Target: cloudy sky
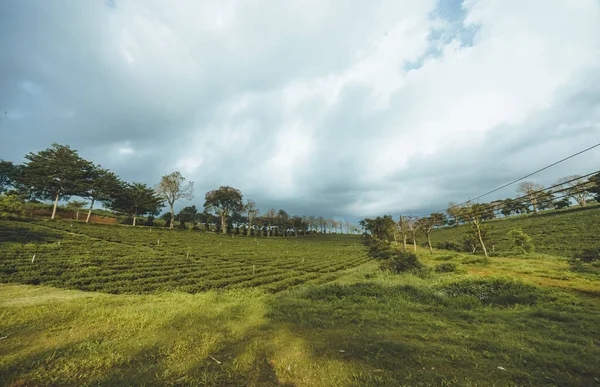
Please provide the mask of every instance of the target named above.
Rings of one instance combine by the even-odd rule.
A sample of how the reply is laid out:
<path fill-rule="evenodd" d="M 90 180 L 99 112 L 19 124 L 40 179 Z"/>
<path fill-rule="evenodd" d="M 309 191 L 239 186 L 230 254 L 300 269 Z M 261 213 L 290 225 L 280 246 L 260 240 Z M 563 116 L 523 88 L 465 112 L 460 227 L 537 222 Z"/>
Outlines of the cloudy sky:
<path fill-rule="evenodd" d="M 3 0 L 0 17 L 0 158 L 20 163 L 27 152 L 45 149 L 53 142 L 71 145 L 83 156 L 115 171 L 125 180 L 156 184 L 161 176 L 177 169 L 196 184 L 194 204 L 202 206 L 205 191 L 224 185 L 232 185 L 257 202 L 260 209 L 283 208 L 292 213 L 354 218 L 387 213 L 422 214 L 444 208 L 450 200 L 463 201 L 600 141 L 600 2 L 596 0 L 355 0 L 258 0 L 179 1 L 151 0 Z M 600 147 L 532 178 L 547 186 L 564 175 L 585 174 L 600 169 Z M 486 199 L 515 196 L 514 185 Z"/>

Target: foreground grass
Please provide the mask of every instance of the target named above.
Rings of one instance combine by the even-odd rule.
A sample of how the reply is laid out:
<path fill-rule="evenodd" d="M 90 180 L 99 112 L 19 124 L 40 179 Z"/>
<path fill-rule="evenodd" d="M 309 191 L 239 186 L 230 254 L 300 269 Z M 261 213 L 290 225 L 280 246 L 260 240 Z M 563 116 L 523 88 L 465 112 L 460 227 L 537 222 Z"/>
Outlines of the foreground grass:
<path fill-rule="evenodd" d="M 598 234 L 600 227 L 600 205 L 594 204 L 584 208 L 570 208 L 566 210 L 545 212 L 535 215 L 531 214 L 498 219 L 487 222 L 491 227 L 489 233 L 491 242 L 489 248 L 494 245 L 496 251 L 509 251 L 512 247 L 506 234 L 514 228 L 520 228 L 532 237 L 537 251 L 543 253 L 567 257 L 575 256 L 582 251 L 588 249 L 598 249 L 600 245 Z M 467 226 L 447 227 L 438 229 L 431 233 L 432 245 L 448 241 L 456 242 L 461 244 L 466 234 Z"/>
<path fill-rule="evenodd" d="M 443 253 L 423 257 L 430 266 L 453 261 L 458 271 L 419 277 L 408 275 L 393 276 L 381 272 L 376 261 L 348 270 L 333 283 L 318 285 L 308 284 L 275 294 L 258 289 L 235 289 L 194 294 L 167 292 L 149 295 L 114 295 L 27 285 L 0 284 L 0 338 L 0 385 L 286 385 L 309 386 L 404 385 L 549 385 L 564 386 L 599 385 L 600 373 L 600 289 L 594 273 L 573 273 L 561 259 L 548 265 L 539 257 L 493 259 L 486 263 L 473 256 Z M 572 286 L 557 286 L 548 276 L 567 276 L 562 281 Z M 513 279 L 529 265 L 530 278 Z"/>

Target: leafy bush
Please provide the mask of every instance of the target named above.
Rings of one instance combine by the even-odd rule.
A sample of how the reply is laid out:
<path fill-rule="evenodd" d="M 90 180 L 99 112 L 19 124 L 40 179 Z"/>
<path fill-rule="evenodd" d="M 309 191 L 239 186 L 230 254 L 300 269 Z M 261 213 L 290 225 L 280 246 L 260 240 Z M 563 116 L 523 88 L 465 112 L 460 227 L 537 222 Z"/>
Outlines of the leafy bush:
<path fill-rule="evenodd" d="M 368 253 L 372 258 L 379 259 L 390 259 L 394 255 L 395 251 L 388 243 L 380 241 L 375 239 L 370 238 L 365 242 L 369 248 Z"/>
<path fill-rule="evenodd" d="M 438 242 L 435 246 L 435 248 L 439 249 L 450 250 L 459 252 L 463 250 L 463 248 L 459 243 L 452 241 L 445 241 L 443 242 Z"/>
<path fill-rule="evenodd" d="M 408 251 L 396 251 L 393 256 L 385 261 L 381 265 L 382 270 L 388 270 L 394 273 L 401 273 L 410 271 L 415 272 L 422 270 L 424 266 L 419 260 L 416 254 L 412 252 Z"/>
<path fill-rule="evenodd" d="M 12 214 L 18 215 L 22 214 L 23 210 L 23 204 L 19 200 L 17 196 L 13 195 L 4 195 L 0 197 L 0 219 L 5 218 Z"/>
<path fill-rule="evenodd" d="M 491 305 L 535 304 L 540 295 L 538 288 L 512 279 L 500 278 L 485 278 L 481 279 L 469 279 L 443 286 L 440 290 L 445 295 L 451 297 L 461 297 L 466 296 L 476 298 L 484 304 Z"/>
<path fill-rule="evenodd" d="M 569 258 L 568 261 L 572 266 L 577 267 L 581 267 L 585 263 L 600 262 L 600 248 L 593 249 L 586 249 L 580 252 L 574 257 Z"/>
<path fill-rule="evenodd" d="M 458 270 L 458 266 L 456 263 L 452 262 L 444 262 L 446 263 L 442 263 L 435 266 L 435 272 L 440 273 L 454 272 Z"/>
<path fill-rule="evenodd" d="M 516 249 L 522 253 L 528 253 L 534 251 L 534 245 L 531 237 L 527 234 L 520 228 L 515 228 L 508 232 L 507 235 L 512 244 Z"/>

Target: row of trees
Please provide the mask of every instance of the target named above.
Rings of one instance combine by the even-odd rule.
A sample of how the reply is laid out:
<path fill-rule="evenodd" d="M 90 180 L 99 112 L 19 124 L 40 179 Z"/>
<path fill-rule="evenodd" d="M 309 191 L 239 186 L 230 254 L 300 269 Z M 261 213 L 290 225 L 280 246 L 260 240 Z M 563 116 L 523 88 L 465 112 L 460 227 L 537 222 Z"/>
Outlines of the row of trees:
<path fill-rule="evenodd" d="M 425 217 L 402 216 L 396 221 L 389 215 L 372 219 L 363 219 L 360 223 L 366 233 L 377 239 L 397 242 L 401 236 L 404 249 L 407 250 L 407 238 L 411 238 L 416 251 L 416 235 L 424 235 L 428 248 L 432 251 L 430 235 L 434 229 L 442 226 L 463 224 L 468 225 L 468 230 L 465 240 L 465 245 L 474 252 L 479 246 L 487 258 L 488 235 L 489 227 L 485 222 L 496 217 L 498 212 L 507 217 L 515 214 L 536 213 L 540 210 L 552 208 L 560 209 L 571 205 L 572 200 L 583 208 L 592 198 L 600 203 L 600 172 L 585 178 L 576 175 L 561 178 L 553 186 L 546 188 L 539 184 L 526 181 L 519 184 L 516 192 L 522 196 L 486 203 L 475 203 L 470 201 L 462 204 L 450 202 L 446 214 L 440 213 L 433 213 Z"/>
<path fill-rule="evenodd" d="M 305 234 L 309 232 L 359 232 L 358 228 L 348 223 L 320 217 L 291 216 L 284 210 L 276 211 L 272 209 L 261 215 L 255 203 L 250 200 L 244 200 L 242 193 L 233 187 L 224 186 L 206 193 L 203 212 L 199 212 L 195 206 L 185 207 L 175 216 L 175 203 L 181 200 L 192 200 L 194 196 L 193 183 L 188 181 L 178 171 L 164 176 L 154 188 L 139 182 L 128 183 L 123 181 L 114 173 L 79 156 L 77 152 L 69 147 L 55 143 L 49 148 L 36 153 L 30 153 L 25 156 L 26 162 L 19 166 L 7 161 L 0 161 L 0 194 L 5 193 L 24 201 L 51 200 L 53 204 L 51 219 L 55 218 L 59 201 L 67 200 L 71 197 L 79 197 L 87 201 L 73 201 L 68 204 L 77 212 L 78 219 L 80 210 L 89 203 L 86 222 L 89 223 L 94 204 L 101 203 L 112 211 L 130 216 L 135 227 L 138 217 L 147 215 L 153 217 L 159 215 L 163 207 L 168 206 L 168 211 L 164 216 L 170 228 L 174 228 L 176 217 L 184 227 L 187 222 L 193 226 L 202 223 L 207 231 L 213 224 L 218 232 L 224 233 L 233 231 L 250 235 L 263 231 L 266 236 L 278 235 Z"/>
<path fill-rule="evenodd" d="M 252 236 L 292 236 L 305 235 L 311 233 L 351 233 L 356 234 L 360 232 L 360 228 L 344 221 L 338 221 L 321 217 L 290 215 L 284 210 L 269 209 L 263 215 L 252 200 L 245 201 L 241 200 L 233 205 L 226 207 L 215 207 L 209 199 L 217 195 L 224 197 L 227 192 L 234 189 L 230 187 L 221 187 L 220 189 L 207 193 L 207 201 L 202 212 L 194 206 L 189 206 L 182 209 L 176 216 L 181 228 L 202 226 L 207 231 L 214 229 L 218 232 Z M 162 216 L 166 221 L 167 214 Z"/>
<path fill-rule="evenodd" d="M 581 207 L 585 207 L 591 200 L 600 201 L 600 173 L 585 178 L 578 175 L 569 176 L 558 179 L 556 183 L 547 188 L 542 185 L 529 181 L 521 182 L 517 188 L 517 192 L 520 196 L 516 198 L 507 198 L 503 200 L 497 200 L 490 203 L 481 203 L 480 208 L 484 220 L 492 219 L 501 214 L 505 217 L 528 213 L 536 213 L 541 210 L 552 209 L 562 209 L 570 206 L 573 202 Z M 446 212 L 449 218 L 448 225 L 457 225 L 460 221 L 457 215 L 460 210 L 460 206 L 451 201 Z"/>

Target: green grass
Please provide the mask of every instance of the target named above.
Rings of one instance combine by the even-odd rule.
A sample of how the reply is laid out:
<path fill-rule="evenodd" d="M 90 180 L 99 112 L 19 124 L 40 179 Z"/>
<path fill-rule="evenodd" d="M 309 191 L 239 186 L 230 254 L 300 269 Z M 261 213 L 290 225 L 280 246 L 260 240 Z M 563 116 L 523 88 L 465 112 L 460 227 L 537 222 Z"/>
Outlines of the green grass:
<path fill-rule="evenodd" d="M 111 294 L 52 287 L 45 282 L 39 286 L 11 283 L 0 284 L 0 385 L 25 386 L 54 385 L 117 385 L 308 386 L 447 386 L 520 386 L 524 385 L 589 386 L 600 385 L 600 274 L 596 266 L 589 265 L 579 271 L 572 271 L 565 259 L 537 253 L 522 257 L 494 257 L 487 261 L 478 256 L 448 252 L 429 253 L 423 250 L 418 253 L 425 264 L 432 267 L 445 263 L 445 269 L 422 275 L 391 275 L 381 271 L 378 262 L 368 260 L 341 270 L 321 274 L 320 281 L 307 281 L 274 293 L 266 286 L 236 288 L 231 286 L 194 293 L 157 288 L 143 294 Z M 190 232 L 164 232 L 165 246 L 155 246 L 156 230 L 111 226 L 74 226 L 74 235 L 69 222 L 23 224 L 2 222 L 0 248 L 23 245 L 22 237 L 39 248 L 73 249 L 67 260 L 85 263 L 104 253 L 124 262 L 156 251 L 156 258 L 175 259 L 189 248 L 207 259 L 226 260 L 243 246 L 256 244 L 253 238 L 235 238 Z M 290 263 L 290 273 L 300 264 L 293 252 L 326 262 L 342 255 L 364 257 L 364 248 L 356 238 L 258 239 L 259 246 L 266 246 L 260 255 Z M 2 278 L 2 282 L 19 282 L 17 277 Z M 347 245 L 338 254 L 338 243 Z M 0 254 L 2 265 L 9 258 Z M 43 250 L 42 258 L 54 250 Z M 289 259 L 281 251 L 290 251 Z"/>
<path fill-rule="evenodd" d="M 489 232 L 491 243 L 496 251 L 509 251 L 512 247 L 506 234 L 514 228 L 520 228 L 532 237 L 537 252 L 567 257 L 571 257 L 586 249 L 599 249 L 600 211 L 600 205 L 590 205 L 584 208 L 571 208 L 567 210 L 545 212 L 535 215 L 531 214 L 498 219 L 486 222 L 491 228 Z M 460 243 L 461 245 L 466 233 L 466 226 L 446 227 L 437 229 L 430 234 L 434 248 L 437 243 L 448 241 Z M 491 246 L 487 248 L 491 250 Z"/>

